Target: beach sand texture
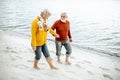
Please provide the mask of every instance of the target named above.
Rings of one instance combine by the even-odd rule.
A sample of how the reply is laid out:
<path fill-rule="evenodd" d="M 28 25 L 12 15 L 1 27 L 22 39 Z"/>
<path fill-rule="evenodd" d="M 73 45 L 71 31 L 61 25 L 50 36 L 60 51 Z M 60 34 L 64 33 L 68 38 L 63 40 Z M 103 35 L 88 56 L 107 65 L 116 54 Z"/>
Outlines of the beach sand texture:
<path fill-rule="evenodd" d="M 120 80 L 120 58 L 103 54 L 97 54 L 90 52 L 83 51 L 80 49 L 76 47 L 72 46 L 73 52 L 71 56 L 71 60 L 72 64 L 70 65 L 65 64 L 64 60 L 65 58 L 65 51 L 63 48 L 61 59 L 62 57 L 62 60 L 63 64 L 58 64 L 56 61 L 55 49 L 55 45 L 54 42 L 48 40 L 47 44 L 54 64 L 60 69 L 58 70 L 51 70 L 48 65 L 43 55 L 41 59 L 39 62 L 39 66 L 45 69 L 41 70 L 35 70 L 33 69 L 34 53 L 31 48 L 30 41 L 30 39 L 16 34 L 14 32 L 4 31 L 1 30 L 0 33 L 1 38 L 0 39 L 0 80 Z"/>

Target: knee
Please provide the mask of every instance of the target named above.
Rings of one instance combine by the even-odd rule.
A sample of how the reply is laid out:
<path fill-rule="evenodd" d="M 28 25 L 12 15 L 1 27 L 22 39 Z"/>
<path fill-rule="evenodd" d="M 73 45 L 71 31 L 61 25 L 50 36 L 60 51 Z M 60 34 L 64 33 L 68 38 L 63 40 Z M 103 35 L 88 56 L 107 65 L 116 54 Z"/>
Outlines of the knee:
<path fill-rule="evenodd" d="M 72 49 L 68 49 L 70 50 L 67 50 L 66 54 L 70 55 L 72 53 Z"/>
<path fill-rule="evenodd" d="M 56 52 L 56 55 L 59 56 L 61 55 L 61 52 Z"/>
<path fill-rule="evenodd" d="M 46 57 L 44 58 L 47 58 L 51 56 L 48 54 L 44 56 Z"/>
<path fill-rule="evenodd" d="M 41 56 L 35 56 L 36 61 L 37 60 L 40 60 Z"/>
<path fill-rule="evenodd" d="M 68 53 L 72 53 L 72 48 L 70 46 L 67 50 Z"/>

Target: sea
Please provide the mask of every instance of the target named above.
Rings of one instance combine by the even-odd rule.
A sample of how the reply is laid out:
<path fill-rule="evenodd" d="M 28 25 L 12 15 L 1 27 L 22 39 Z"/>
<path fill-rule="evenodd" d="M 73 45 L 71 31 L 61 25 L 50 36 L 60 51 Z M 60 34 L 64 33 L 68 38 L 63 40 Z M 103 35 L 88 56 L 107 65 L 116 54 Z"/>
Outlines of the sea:
<path fill-rule="evenodd" d="M 68 20 L 70 21 L 70 27 L 73 40 L 72 45 L 73 48 L 79 48 L 79 50 L 84 50 L 89 52 L 90 51 L 95 53 L 104 54 L 112 56 L 120 57 L 120 0 L 0 0 L 0 30 L 7 31 L 11 31 L 25 36 L 29 38 L 31 37 L 31 24 L 35 17 L 40 15 L 40 12 L 44 10 L 44 9 L 48 9 L 51 13 L 52 14 L 48 20 L 47 24 L 50 26 L 52 26 L 55 21 L 59 19 L 60 19 L 60 14 L 63 12 L 67 12 L 68 16 Z M 48 35 L 48 39 L 52 41 L 54 41 L 54 39 L 52 36 Z"/>

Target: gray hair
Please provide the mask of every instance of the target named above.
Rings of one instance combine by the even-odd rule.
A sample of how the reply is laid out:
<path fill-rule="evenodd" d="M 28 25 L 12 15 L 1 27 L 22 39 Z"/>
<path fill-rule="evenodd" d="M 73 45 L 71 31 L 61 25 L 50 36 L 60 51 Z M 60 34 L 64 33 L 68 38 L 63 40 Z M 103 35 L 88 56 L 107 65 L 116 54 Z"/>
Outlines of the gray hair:
<path fill-rule="evenodd" d="M 67 13 L 66 12 L 62 12 L 61 15 L 62 16 L 63 15 L 67 16 Z"/>
<path fill-rule="evenodd" d="M 51 16 L 51 14 L 49 10 L 47 9 L 46 9 L 42 11 L 40 15 L 42 16 L 40 17 L 46 17 L 47 18 Z"/>

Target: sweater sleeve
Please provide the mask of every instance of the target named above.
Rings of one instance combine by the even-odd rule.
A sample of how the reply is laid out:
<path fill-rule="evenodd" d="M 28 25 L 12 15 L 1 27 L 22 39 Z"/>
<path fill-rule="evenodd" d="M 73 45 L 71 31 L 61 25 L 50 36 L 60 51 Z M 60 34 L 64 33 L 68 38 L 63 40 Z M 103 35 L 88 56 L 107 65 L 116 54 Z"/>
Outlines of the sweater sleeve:
<path fill-rule="evenodd" d="M 32 36 L 31 43 L 32 46 L 36 46 L 36 36 L 37 28 L 37 24 L 34 20 L 31 27 L 31 32 Z"/>
<path fill-rule="evenodd" d="M 68 23 L 68 37 L 71 38 L 72 38 L 70 28 L 70 23 Z"/>
<path fill-rule="evenodd" d="M 49 32 L 53 35 L 57 35 L 57 33 L 51 28 L 49 28 Z"/>
<path fill-rule="evenodd" d="M 70 30 L 69 29 L 68 36 L 70 38 L 72 38 Z"/>

